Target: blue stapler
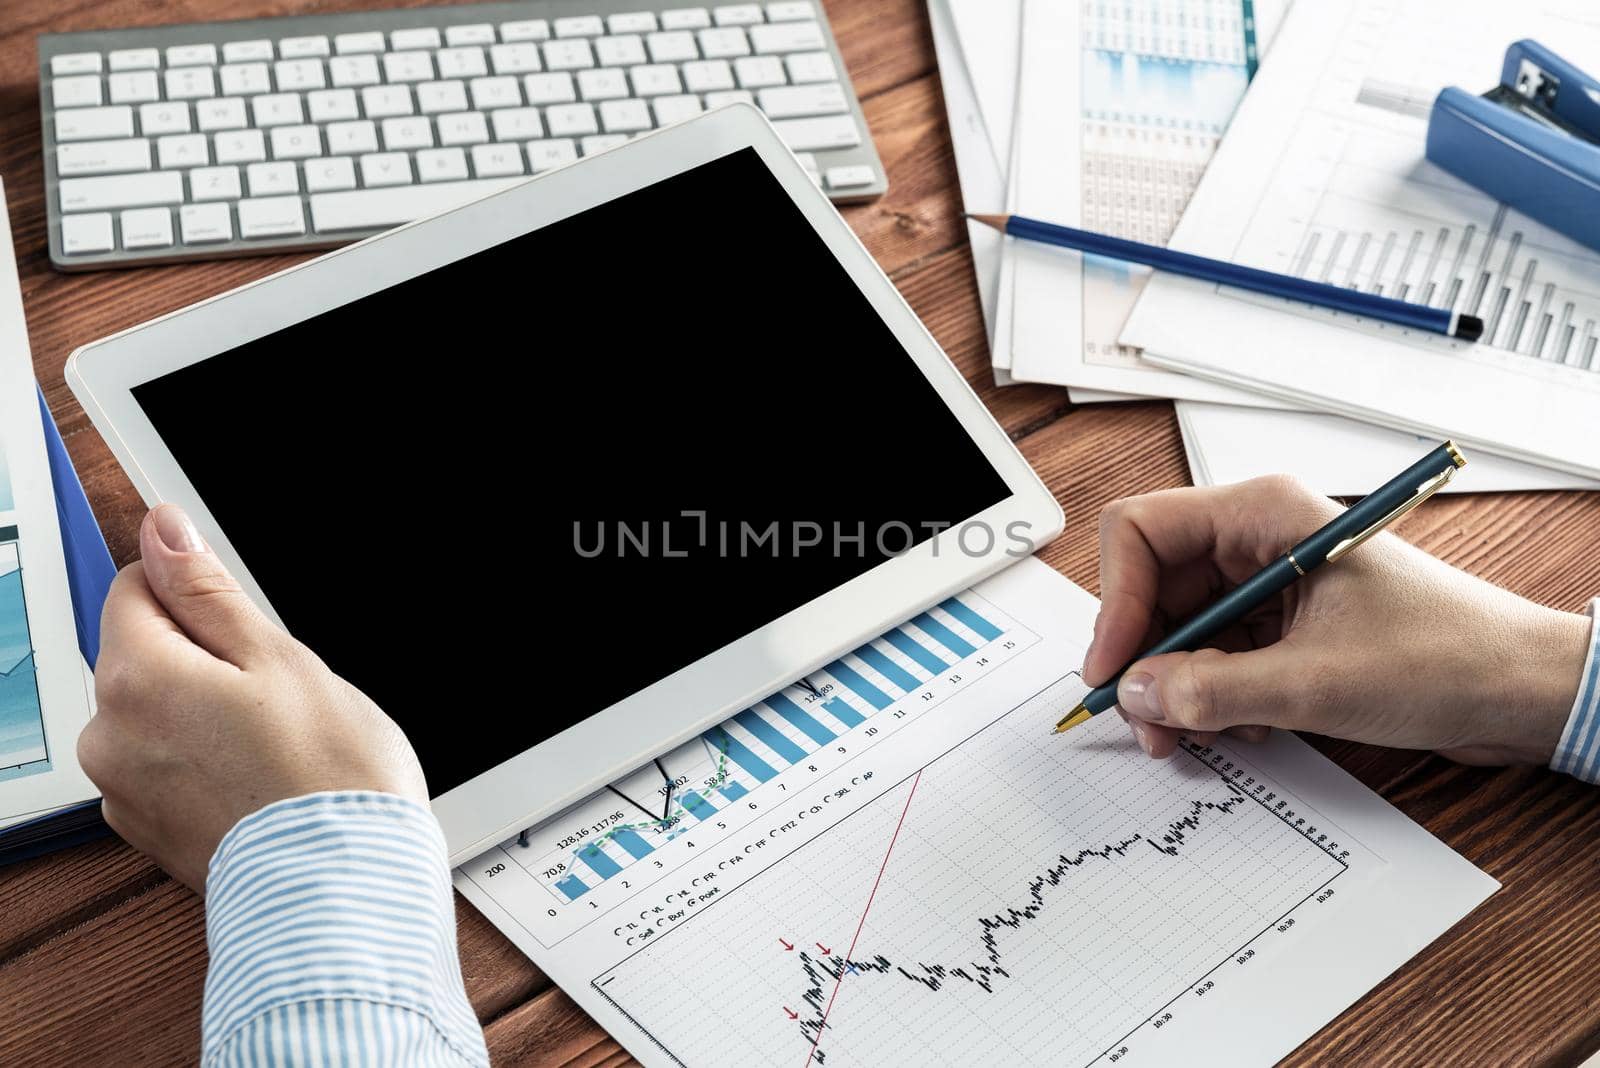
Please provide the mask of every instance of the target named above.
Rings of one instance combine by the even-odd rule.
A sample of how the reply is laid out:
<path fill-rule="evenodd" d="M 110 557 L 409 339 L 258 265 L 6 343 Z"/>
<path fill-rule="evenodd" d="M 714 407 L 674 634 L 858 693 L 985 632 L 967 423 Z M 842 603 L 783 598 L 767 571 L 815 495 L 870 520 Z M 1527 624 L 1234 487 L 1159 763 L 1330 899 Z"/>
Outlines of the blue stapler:
<path fill-rule="evenodd" d="M 1478 97 L 1454 86 L 1443 89 L 1432 105 L 1425 152 L 1429 160 L 1524 214 L 1588 246 L 1600 249 L 1600 83 L 1534 40 L 1520 40 L 1507 48 L 1498 87 Z"/>

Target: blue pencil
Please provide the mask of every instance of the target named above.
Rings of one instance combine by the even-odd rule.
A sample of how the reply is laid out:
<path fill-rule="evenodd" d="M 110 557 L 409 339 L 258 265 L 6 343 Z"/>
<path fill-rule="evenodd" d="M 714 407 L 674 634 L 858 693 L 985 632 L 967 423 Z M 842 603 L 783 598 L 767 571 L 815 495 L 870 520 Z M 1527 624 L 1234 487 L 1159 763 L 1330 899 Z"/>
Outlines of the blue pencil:
<path fill-rule="evenodd" d="M 967 217 L 1012 236 L 1148 266 L 1194 278 L 1312 304 L 1473 342 L 1480 340 L 1485 324 L 1477 317 L 1280 274 L 1015 215 L 967 213 Z"/>

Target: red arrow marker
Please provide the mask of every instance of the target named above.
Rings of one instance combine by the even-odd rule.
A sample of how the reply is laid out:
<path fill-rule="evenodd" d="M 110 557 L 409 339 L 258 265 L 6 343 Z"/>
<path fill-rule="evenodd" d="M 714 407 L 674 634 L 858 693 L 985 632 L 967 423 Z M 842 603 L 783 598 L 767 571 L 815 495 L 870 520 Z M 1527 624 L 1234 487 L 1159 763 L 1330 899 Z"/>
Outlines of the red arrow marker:
<path fill-rule="evenodd" d="M 785 1005 L 784 1010 L 790 1019 L 798 1019 L 798 1014 L 792 1011 Z"/>
<path fill-rule="evenodd" d="M 780 941 L 786 951 L 791 951 L 795 948 L 793 944 L 788 942 L 780 937 L 778 940 Z"/>
<path fill-rule="evenodd" d="M 833 955 L 833 950 L 823 946 L 820 942 L 816 943 L 817 947 L 824 955 L 829 956 Z"/>

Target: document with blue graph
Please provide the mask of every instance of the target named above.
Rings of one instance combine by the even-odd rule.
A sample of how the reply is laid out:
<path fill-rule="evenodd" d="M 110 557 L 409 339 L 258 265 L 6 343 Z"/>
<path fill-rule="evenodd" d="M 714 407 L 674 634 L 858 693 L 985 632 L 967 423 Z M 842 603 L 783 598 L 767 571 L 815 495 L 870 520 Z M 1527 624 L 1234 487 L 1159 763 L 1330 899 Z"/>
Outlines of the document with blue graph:
<path fill-rule="evenodd" d="M 653 765 L 462 866 L 455 877 L 459 890 L 646 1066 L 1088 1064 L 1267 1064 L 1284 1056 L 1494 892 L 1498 884 L 1292 735 L 1280 733 L 1267 743 L 1187 746 L 1166 763 L 1147 760 L 1114 714 L 1058 737 L 1050 729 L 1085 691 L 1076 674 L 1097 602 L 1032 558 L 912 619 L 744 711 Z"/>

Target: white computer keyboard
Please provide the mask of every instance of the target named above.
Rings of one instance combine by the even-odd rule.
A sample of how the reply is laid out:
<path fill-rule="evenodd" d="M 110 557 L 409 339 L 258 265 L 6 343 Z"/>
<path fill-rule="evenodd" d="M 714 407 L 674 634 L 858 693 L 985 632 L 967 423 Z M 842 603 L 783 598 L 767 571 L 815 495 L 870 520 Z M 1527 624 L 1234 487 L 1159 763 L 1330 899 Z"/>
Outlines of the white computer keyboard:
<path fill-rule="evenodd" d="M 342 243 L 437 211 L 730 101 L 758 105 L 824 188 L 840 199 L 881 193 L 884 175 L 825 20 L 813 0 L 639 10 L 637 0 L 612 4 L 529 2 L 299 17 L 43 36 L 40 54 L 52 260 L 65 269 L 235 255 Z"/>

